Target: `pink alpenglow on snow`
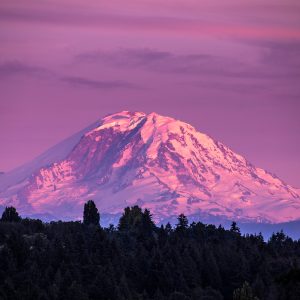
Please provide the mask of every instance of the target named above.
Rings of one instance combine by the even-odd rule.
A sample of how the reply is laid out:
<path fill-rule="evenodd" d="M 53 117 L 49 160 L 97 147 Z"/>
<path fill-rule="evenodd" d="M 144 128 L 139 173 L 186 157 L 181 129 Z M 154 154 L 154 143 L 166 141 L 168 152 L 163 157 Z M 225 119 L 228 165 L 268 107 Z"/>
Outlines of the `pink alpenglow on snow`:
<path fill-rule="evenodd" d="M 253 165 L 242 156 L 235 153 L 223 144 L 196 130 L 193 126 L 181 121 L 154 113 L 148 113 L 123 111 L 105 117 L 72 137 L 55 146 L 31 162 L 9 173 L 0 176 L 0 205 L 14 205 L 24 215 L 49 214 L 59 218 L 81 218 L 83 203 L 88 199 L 93 199 L 102 213 L 118 214 L 127 206 L 138 205 L 150 209 L 157 221 L 182 213 L 191 216 L 213 216 L 244 221 L 277 223 L 300 219 L 300 196 L 298 191 L 266 171 Z"/>

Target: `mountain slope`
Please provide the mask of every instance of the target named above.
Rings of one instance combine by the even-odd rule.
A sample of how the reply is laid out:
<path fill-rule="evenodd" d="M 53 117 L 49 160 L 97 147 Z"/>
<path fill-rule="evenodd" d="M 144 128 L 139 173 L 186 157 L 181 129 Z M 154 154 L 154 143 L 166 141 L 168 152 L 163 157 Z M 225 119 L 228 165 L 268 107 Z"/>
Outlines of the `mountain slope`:
<path fill-rule="evenodd" d="M 223 144 L 196 130 L 189 124 L 153 113 L 147 115 L 140 112 L 133 113 L 125 111 L 110 115 L 83 131 L 66 144 L 69 145 L 62 155 L 55 156 L 55 148 L 51 150 L 52 156 L 44 155 L 48 159 L 44 162 L 38 159 L 28 167 L 24 166 L 26 176 L 17 176 L 11 171 L 10 178 L 19 178 L 14 181 L 0 178 L 0 205 L 14 204 L 24 214 L 48 213 L 61 218 L 77 218 L 81 217 L 83 203 L 88 199 L 94 199 L 102 213 L 120 213 L 125 206 L 137 204 L 151 209 L 156 219 L 160 220 L 181 213 L 199 216 L 209 215 L 223 218 L 259 222 L 282 222 L 300 219 L 300 197 L 297 191 L 273 175 L 252 165 L 243 157 L 235 153 Z"/>

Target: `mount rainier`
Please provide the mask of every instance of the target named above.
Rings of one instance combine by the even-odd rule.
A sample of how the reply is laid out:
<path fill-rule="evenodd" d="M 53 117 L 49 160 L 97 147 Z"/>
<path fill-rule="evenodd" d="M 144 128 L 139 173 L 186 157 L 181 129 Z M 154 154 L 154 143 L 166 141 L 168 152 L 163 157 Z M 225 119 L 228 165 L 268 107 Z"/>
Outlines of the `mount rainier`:
<path fill-rule="evenodd" d="M 46 215 L 62 219 L 81 219 L 83 203 L 90 199 L 94 200 L 101 213 L 114 215 L 121 213 L 124 207 L 135 205 L 150 209 L 157 222 L 182 213 L 201 218 L 211 217 L 251 222 L 276 223 L 292 221 L 300 219 L 300 200 L 299 191 L 263 169 L 255 167 L 243 157 L 235 153 L 223 144 L 200 132 L 187 123 L 153 113 L 132 112 L 124 111 L 106 117 L 50 149 L 32 161 L 12 171 L 1 175 L 0 180 L 0 206 L 14 205 L 22 215 Z"/>

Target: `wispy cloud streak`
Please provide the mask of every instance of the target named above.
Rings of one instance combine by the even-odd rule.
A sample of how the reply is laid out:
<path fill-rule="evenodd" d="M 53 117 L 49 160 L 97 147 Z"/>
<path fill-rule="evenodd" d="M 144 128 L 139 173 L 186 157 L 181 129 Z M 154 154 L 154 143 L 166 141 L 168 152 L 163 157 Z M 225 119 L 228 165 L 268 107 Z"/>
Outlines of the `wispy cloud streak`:
<path fill-rule="evenodd" d="M 278 45 L 271 43 L 267 43 L 260 60 L 259 64 L 252 65 L 241 60 L 232 58 L 206 54 L 195 54 L 179 55 L 174 53 L 152 49 L 120 49 L 117 51 L 108 52 L 102 51 L 96 51 L 80 54 L 75 57 L 75 61 L 81 63 L 98 63 L 112 65 L 119 68 L 137 68 L 154 72 L 163 72 L 177 74 L 233 77 L 271 79 L 273 78 L 300 77 L 300 62 L 299 64 L 300 44 Z"/>
<path fill-rule="evenodd" d="M 75 77 L 71 76 L 69 77 L 65 77 L 61 78 L 62 81 L 77 87 L 84 87 L 98 89 L 110 90 L 119 89 L 139 89 L 139 87 L 131 83 L 124 81 L 117 80 L 111 81 L 104 81 L 94 80 L 82 77 Z"/>
<path fill-rule="evenodd" d="M 53 73 L 49 70 L 45 68 L 32 65 L 25 64 L 20 61 L 15 60 L 13 61 L 8 61 L 0 63 L 0 76 L 4 77 L 16 75 L 28 75 L 40 77 L 53 75 Z"/>
<path fill-rule="evenodd" d="M 159 13 L 153 9 L 155 5 L 138 5 L 136 9 L 132 8 L 122 10 L 118 9 L 117 4 L 105 6 L 100 4 L 83 6 L 74 4 L 71 9 L 66 5 L 60 5 L 59 9 L 47 2 L 43 5 L 36 2 L 34 6 L 12 5 L 5 5 L 0 8 L 0 20 L 7 22 L 14 22 L 40 24 L 56 26 L 87 26 L 101 30 L 114 30 L 132 32 L 147 32 L 151 31 L 161 35 L 169 34 L 199 36 L 206 35 L 219 37 L 246 38 L 261 38 L 288 39 L 295 38 L 300 39 L 300 33 L 299 24 L 293 16 L 291 23 L 285 22 L 281 22 L 279 26 L 280 12 L 291 16 L 295 15 L 297 11 L 300 12 L 300 8 L 296 5 L 272 6 L 264 6 L 264 3 L 251 5 L 248 3 L 243 6 L 234 1 L 230 1 L 228 5 L 218 5 L 214 7 L 206 3 L 202 3 L 196 4 L 190 1 L 183 6 L 190 8 L 180 13 L 180 8 L 175 3 L 169 13 L 166 8 Z M 268 16 L 268 9 L 273 9 L 273 13 L 279 15 L 278 19 L 270 18 L 264 19 L 259 12 L 264 8 L 267 12 L 264 16 Z M 161 1 L 156 1 L 156 5 L 162 5 Z M 244 19 L 235 16 L 245 15 Z"/>

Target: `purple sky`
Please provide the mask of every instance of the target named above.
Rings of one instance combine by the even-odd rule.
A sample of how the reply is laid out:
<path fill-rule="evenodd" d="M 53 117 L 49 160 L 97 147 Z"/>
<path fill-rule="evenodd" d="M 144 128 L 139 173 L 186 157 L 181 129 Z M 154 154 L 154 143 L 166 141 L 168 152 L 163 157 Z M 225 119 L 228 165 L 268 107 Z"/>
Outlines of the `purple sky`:
<path fill-rule="evenodd" d="M 51 146 L 107 114 L 122 110 L 154 111 L 183 120 L 224 143 L 256 165 L 271 171 L 293 186 L 300 186 L 300 0 L 230 0 L 226 1 L 208 0 L 145 0 L 141 1 L 123 0 L 96 1 L 80 0 L 5 0 L 0 2 L 0 171 L 7 171 L 33 158 Z"/>

